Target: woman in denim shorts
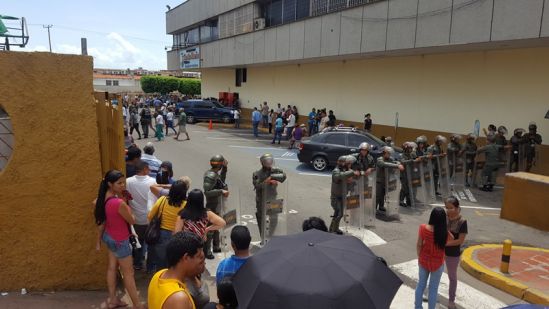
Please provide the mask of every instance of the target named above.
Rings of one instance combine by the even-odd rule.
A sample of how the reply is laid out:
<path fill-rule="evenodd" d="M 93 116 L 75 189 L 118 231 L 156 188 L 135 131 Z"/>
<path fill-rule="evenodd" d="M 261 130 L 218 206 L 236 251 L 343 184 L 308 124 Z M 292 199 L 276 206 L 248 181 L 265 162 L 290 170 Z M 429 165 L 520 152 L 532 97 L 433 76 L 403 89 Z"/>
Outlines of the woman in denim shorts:
<path fill-rule="evenodd" d="M 99 227 L 99 233 L 95 249 L 100 250 L 101 240 L 103 241 L 109 250 L 109 258 L 107 274 L 107 281 L 109 293 L 109 297 L 107 301 L 107 307 L 111 308 L 124 307 L 128 305 L 116 297 L 116 291 L 117 271 L 119 267 L 123 275 L 124 285 L 130 297 L 135 308 L 144 308 L 139 299 L 135 282 L 134 277 L 132 254 L 132 248 L 129 241 L 130 235 L 129 225 L 136 223 L 130 208 L 120 197 L 125 189 L 125 177 L 121 172 L 114 170 L 107 172 L 100 185 L 95 207 L 95 217 L 96 223 Z"/>

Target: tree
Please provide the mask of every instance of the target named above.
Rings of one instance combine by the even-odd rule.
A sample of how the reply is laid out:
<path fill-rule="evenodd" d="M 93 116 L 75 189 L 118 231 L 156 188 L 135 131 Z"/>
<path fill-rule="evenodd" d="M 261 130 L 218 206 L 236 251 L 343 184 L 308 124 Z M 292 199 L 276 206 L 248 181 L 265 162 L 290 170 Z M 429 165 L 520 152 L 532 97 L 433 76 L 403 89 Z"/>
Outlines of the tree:
<path fill-rule="evenodd" d="M 199 79 L 187 78 L 167 77 L 161 76 L 143 76 L 141 79 L 141 87 L 145 93 L 157 93 L 166 94 L 171 92 L 177 90 L 183 94 L 190 95 L 196 95 L 201 93 L 201 82 Z"/>

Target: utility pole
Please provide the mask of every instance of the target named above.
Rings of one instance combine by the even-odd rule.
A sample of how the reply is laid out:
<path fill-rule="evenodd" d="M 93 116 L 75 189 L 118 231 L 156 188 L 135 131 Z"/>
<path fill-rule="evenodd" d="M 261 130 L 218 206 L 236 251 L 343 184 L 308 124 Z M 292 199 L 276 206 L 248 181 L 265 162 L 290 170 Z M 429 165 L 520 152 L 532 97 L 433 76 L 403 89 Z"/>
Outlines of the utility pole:
<path fill-rule="evenodd" d="M 54 26 L 52 25 L 43 25 L 43 28 L 47 28 L 48 34 L 49 48 L 50 54 L 52 51 L 51 44 L 50 29 L 50 28 Z"/>

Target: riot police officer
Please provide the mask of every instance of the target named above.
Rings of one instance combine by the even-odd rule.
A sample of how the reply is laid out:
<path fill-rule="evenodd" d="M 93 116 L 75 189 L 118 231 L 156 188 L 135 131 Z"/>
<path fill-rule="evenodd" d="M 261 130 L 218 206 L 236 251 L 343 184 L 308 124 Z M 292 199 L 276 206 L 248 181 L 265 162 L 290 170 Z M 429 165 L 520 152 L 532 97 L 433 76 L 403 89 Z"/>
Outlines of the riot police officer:
<path fill-rule="evenodd" d="M 427 152 L 432 159 L 432 156 L 442 156 L 446 155 L 441 145 L 446 144 L 447 140 L 444 136 L 438 135 L 435 138 L 435 144 L 431 145 L 427 150 Z M 439 196 L 441 195 L 438 190 L 439 190 L 439 171 L 438 164 L 433 164 L 433 174 L 435 190 L 435 194 Z"/>
<path fill-rule="evenodd" d="M 537 126 L 535 122 L 530 122 L 528 129 L 529 132 L 523 136 L 523 142 L 526 146 L 525 154 L 527 163 L 526 170 L 528 172 L 530 171 L 532 166 L 534 165 L 536 152 L 534 146 L 542 144 L 542 139 L 541 135 L 537 133 Z"/>
<path fill-rule="evenodd" d="M 204 194 L 206 198 L 206 208 L 216 214 L 219 214 L 219 203 L 221 198 L 229 195 L 228 187 L 225 182 L 228 168 L 228 163 L 221 154 L 213 156 L 210 160 L 211 169 L 205 172 L 203 180 L 203 184 Z M 219 235 L 218 231 L 208 232 L 207 240 L 204 247 L 205 256 L 209 259 L 213 259 L 214 257 L 211 248 L 213 239 L 213 252 L 221 252 Z"/>
<path fill-rule="evenodd" d="M 429 147 L 427 137 L 423 135 L 416 138 L 416 142 L 417 146 L 416 150 L 416 154 L 418 157 L 422 157 L 426 155 L 428 147 Z"/>
<path fill-rule="evenodd" d="M 361 172 L 361 175 L 367 175 L 371 173 L 375 168 L 375 162 L 373 157 L 369 154 L 370 146 L 367 142 L 364 142 L 359 145 L 360 152 L 352 155 L 357 161 L 351 166 L 353 170 Z"/>
<path fill-rule="evenodd" d="M 404 166 L 390 156 L 395 152 L 392 147 L 385 146 L 382 150 L 383 154 L 377 160 L 376 165 L 377 169 L 376 190 L 376 209 L 382 212 L 386 211 L 384 204 L 386 191 L 385 182 L 385 168 L 397 168 L 401 171 L 404 171 Z"/>
<path fill-rule="evenodd" d="M 459 157 L 463 154 L 462 145 L 460 144 L 461 136 L 462 135 L 456 134 L 452 134 L 447 149 L 448 157 L 449 173 L 450 177 L 452 177 Z"/>
<path fill-rule="evenodd" d="M 416 144 L 412 142 L 406 142 L 402 144 L 403 151 L 401 159 L 401 164 L 406 168 L 400 174 L 401 188 L 399 201 L 400 201 L 399 205 L 405 207 L 411 207 L 412 203 L 410 195 L 410 185 L 408 181 L 408 173 L 413 173 L 413 162 L 417 160 L 417 156 L 415 152 Z"/>
<path fill-rule="evenodd" d="M 479 190 L 486 191 L 493 191 L 494 181 L 494 173 L 499 169 L 500 165 L 500 154 L 501 150 L 505 147 L 511 147 L 495 144 L 495 136 L 489 135 L 487 138 L 487 145 L 477 150 L 477 154 L 481 153 L 485 153 L 485 160 L 484 167 L 482 171 L 483 183 L 483 187 Z"/>
<path fill-rule="evenodd" d="M 277 199 L 277 187 L 278 183 L 283 183 L 286 179 L 286 175 L 284 171 L 278 167 L 274 167 L 274 157 L 270 154 L 265 154 L 260 157 L 260 161 L 262 166 L 259 170 L 255 171 L 252 178 L 253 184 L 256 194 L 256 217 L 262 241 L 263 244 L 265 235 L 263 233 L 263 225 L 265 218 L 263 218 L 263 207 L 265 207 L 262 201 L 273 200 Z M 272 236 L 278 221 L 278 214 L 271 214 L 269 219 L 269 230 Z"/>
<path fill-rule="evenodd" d="M 469 180 L 472 176 L 478 147 L 477 148 L 476 141 L 476 136 L 472 133 L 467 136 L 466 142 L 463 146 L 463 150 L 465 154 L 466 165 L 465 168 L 465 185 L 470 188 L 470 184 Z"/>
<path fill-rule="evenodd" d="M 519 168 L 519 158 L 520 146 L 522 142 L 522 135 L 524 134 L 525 130 L 521 128 L 518 128 L 514 130 L 513 135 L 510 139 L 509 141 L 512 147 L 512 151 L 511 160 L 509 167 L 510 172 L 518 172 Z"/>
<path fill-rule="evenodd" d="M 337 166 L 333 169 L 332 173 L 331 194 L 330 198 L 332 207 L 334 212 L 329 230 L 331 233 L 344 234 L 339 228 L 339 225 L 344 213 L 343 204 L 343 199 L 346 198 L 347 190 L 344 182 L 350 182 L 354 176 L 360 175 L 360 171 L 355 171 L 347 168 L 347 164 L 353 161 L 349 160 L 348 162 L 348 156 L 340 156 L 337 161 Z"/>

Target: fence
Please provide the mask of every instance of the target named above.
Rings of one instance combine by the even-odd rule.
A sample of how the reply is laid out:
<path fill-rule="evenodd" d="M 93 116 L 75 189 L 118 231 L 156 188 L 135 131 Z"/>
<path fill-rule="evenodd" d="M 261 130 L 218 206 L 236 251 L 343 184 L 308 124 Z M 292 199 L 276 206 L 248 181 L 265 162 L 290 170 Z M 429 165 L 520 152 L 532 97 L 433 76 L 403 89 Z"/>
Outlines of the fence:
<path fill-rule="evenodd" d="M 110 103 L 110 100 L 96 100 L 96 107 L 97 121 L 101 159 L 102 174 L 104 175 L 108 170 L 115 169 L 120 171 L 125 174 L 125 153 L 124 144 L 123 121 L 121 109 L 116 105 Z M 122 102 L 121 98 L 117 97 L 118 102 Z M 106 95 L 107 99 L 109 96 L 107 93 Z"/>

